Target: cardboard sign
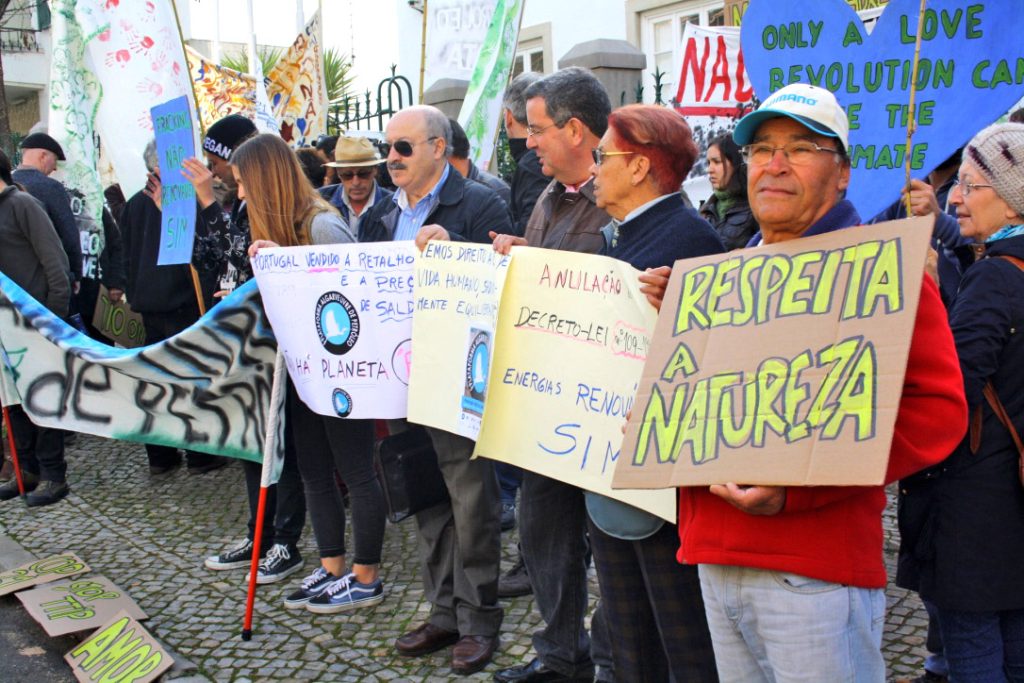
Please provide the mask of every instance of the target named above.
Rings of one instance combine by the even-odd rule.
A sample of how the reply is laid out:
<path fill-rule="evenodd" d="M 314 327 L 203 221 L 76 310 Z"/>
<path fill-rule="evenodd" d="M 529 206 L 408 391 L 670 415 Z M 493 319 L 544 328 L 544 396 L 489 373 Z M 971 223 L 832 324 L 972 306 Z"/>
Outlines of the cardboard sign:
<path fill-rule="evenodd" d="M 121 681 L 133 683 L 147 683 L 156 679 L 173 665 L 173 659 L 141 625 L 126 612 L 122 610 L 100 629 L 65 655 L 64 659 L 70 665 L 77 680 L 83 683 L 99 683 L 103 681 Z"/>
<path fill-rule="evenodd" d="M 73 553 L 65 553 L 34 561 L 0 574 L 0 596 L 5 595 L 56 579 L 64 578 L 86 572 L 90 570 L 86 563 Z"/>
<path fill-rule="evenodd" d="M 262 249 L 251 261 L 267 313 L 299 396 L 313 411 L 323 415 L 361 419 L 392 419 L 406 416 L 413 309 L 413 268 L 417 251 L 412 241 Z"/>
<path fill-rule="evenodd" d="M 156 139 L 162 188 L 161 203 L 161 235 L 157 265 L 184 264 L 191 263 L 195 229 L 196 211 L 196 199 L 194 187 L 181 173 L 182 160 L 196 156 L 188 96 L 182 96 L 152 108 L 153 127 Z"/>
<path fill-rule="evenodd" d="M 115 303 L 110 300 L 109 293 L 106 287 L 101 284 L 92 319 L 93 326 L 97 328 L 102 334 L 112 341 L 126 348 L 136 348 L 145 344 L 146 336 L 142 316 L 132 310 L 124 298 Z"/>
<path fill-rule="evenodd" d="M 920 4 L 919 0 L 895 0 L 887 5 L 869 36 L 852 6 L 842 0 L 753 0 L 743 18 L 741 41 L 748 72 L 760 101 L 789 83 L 804 82 L 826 87 L 834 93 L 849 115 L 852 174 L 848 196 L 865 219 L 874 216 L 898 198 L 905 181 L 905 159 L 909 157 L 913 176 L 922 178 L 984 127 L 998 119 L 1020 98 L 1024 81 L 1024 14 L 1017 2 L 962 2 L 958 0 L 930 0 L 925 11 L 916 94 L 916 129 L 910 151 L 906 149 L 909 95 Z"/>
<path fill-rule="evenodd" d="M 483 422 L 474 454 L 510 463 L 581 488 L 609 496 L 670 521 L 675 521 L 675 492 L 612 491 L 611 482 L 622 438 L 622 426 L 631 407 L 649 345 L 656 312 L 639 291 L 638 271 L 621 261 L 607 257 L 536 248 L 514 248 L 499 311 Z"/>
<path fill-rule="evenodd" d="M 499 254 L 490 246 L 453 242 L 430 242 L 415 262 L 416 308 L 413 318 L 412 353 L 413 364 L 410 377 L 408 419 L 413 422 L 434 427 L 475 440 L 479 432 L 487 390 L 487 384 L 492 355 L 495 324 L 510 257 Z"/>
<path fill-rule="evenodd" d="M 109 622 L 111 618 L 122 610 L 136 619 L 144 619 L 148 617 L 129 596 L 105 577 L 94 575 L 93 576 L 50 583 L 16 595 L 32 617 L 43 626 L 49 636 L 57 636 L 97 628 Z"/>
<path fill-rule="evenodd" d="M 719 255 L 679 261 L 675 263 L 614 476 L 615 487 L 656 488 L 724 483 L 779 485 L 876 485 L 883 482 L 899 404 L 933 218 L 927 217 L 853 228 Z"/>

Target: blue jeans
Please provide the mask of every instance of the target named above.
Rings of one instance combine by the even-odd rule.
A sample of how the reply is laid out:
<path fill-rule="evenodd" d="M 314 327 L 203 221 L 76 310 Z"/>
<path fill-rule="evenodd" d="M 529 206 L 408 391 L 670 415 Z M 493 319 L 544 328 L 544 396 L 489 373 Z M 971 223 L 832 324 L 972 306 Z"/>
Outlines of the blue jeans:
<path fill-rule="evenodd" d="M 522 483 L 523 470 L 517 466 L 502 462 L 495 462 L 494 466 L 497 476 L 499 484 L 501 501 L 503 505 L 509 504 L 514 505 L 516 501 L 516 494 Z"/>
<path fill-rule="evenodd" d="M 1005 681 L 1024 682 L 1024 610 L 1011 610 L 996 612 L 965 612 L 939 608 L 941 630 L 951 681 L 955 683 L 1000 683 Z"/>
<path fill-rule="evenodd" d="M 886 668 L 880 651 L 885 614 L 884 590 L 851 587 L 789 573 L 742 567 L 699 565 L 701 587 L 719 675 L 721 682 L 811 683 L 815 682 L 884 683 Z"/>

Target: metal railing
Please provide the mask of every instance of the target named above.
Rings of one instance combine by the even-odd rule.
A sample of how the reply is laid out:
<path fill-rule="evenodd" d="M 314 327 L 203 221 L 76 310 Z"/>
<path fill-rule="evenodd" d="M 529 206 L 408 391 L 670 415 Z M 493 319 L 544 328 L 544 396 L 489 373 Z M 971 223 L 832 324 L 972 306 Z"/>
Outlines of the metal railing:
<path fill-rule="evenodd" d="M 359 130 L 363 129 L 383 131 L 386 123 L 391 116 L 412 103 L 412 90 L 410 82 L 403 76 L 395 74 L 397 65 L 391 65 L 391 77 L 384 79 L 378 84 L 376 98 L 372 98 L 371 91 L 367 90 L 362 96 L 346 96 L 339 101 L 331 103 L 328 110 L 328 134 L 338 134 L 343 130 Z"/>
<path fill-rule="evenodd" d="M 32 29 L 18 29 L 6 28 L 0 30 L 0 50 L 6 53 L 23 52 L 42 52 L 42 48 L 36 37 L 36 31 Z"/>

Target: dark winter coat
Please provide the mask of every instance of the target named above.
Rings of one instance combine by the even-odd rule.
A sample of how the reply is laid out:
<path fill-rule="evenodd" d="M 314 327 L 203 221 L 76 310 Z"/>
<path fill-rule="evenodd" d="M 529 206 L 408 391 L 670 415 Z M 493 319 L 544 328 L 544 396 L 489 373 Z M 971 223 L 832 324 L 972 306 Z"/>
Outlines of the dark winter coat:
<path fill-rule="evenodd" d="M 901 483 L 900 527 L 903 540 L 897 582 L 906 587 L 917 587 L 923 597 L 946 609 L 966 611 L 990 611 L 1024 609 L 1024 490 L 1017 476 L 1018 454 L 1007 429 L 995 417 L 982 393 L 989 378 L 1019 433 L 1024 429 L 1024 272 L 1008 260 L 996 257 L 1004 253 L 1024 259 L 1024 235 L 990 243 L 985 257 L 967 268 L 951 311 L 950 320 L 962 370 L 967 401 L 972 415 L 980 408 L 983 417 L 980 447 L 974 454 L 966 437 L 944 463 L 928 472 Z"/>
<path fill-rule="evenodd" d="M 15 182 L 23 186 L 26 191 L 42 203 L 59 237 L 66 254 L 75 281 L 80 280 L 82 276 L 82 255 L 78 228 L 71 208 L 70 197 L 62 184 L 58 181 L 47 176 L 37 169 L 29 167 L 22 167 L 13 171 L 12 176 Z"/>
<path fill-rule="evenodd" d="M 676 193 L 650 207 L 638 216 L 620 224 L 615 231 L 608 255 L 628 263 L 638 270 L 671 265 L 678 259 L 724 252 L 724 248 L 719 237 L 708 223 L 697 215 L 693 209 L 685 206 L 680 196 Z"/>
<path fill-rule="evenodd" d="M 746 199 L 736 198 L 723 217 L 718 218 L 718 197 L 713 194 L 710 198 L 702 204 L 699 210 L 700 216 L 709 222 L 718 234 L 728 251 L 745 247 L 752 235 L 758 231 L 758 226 L 752 214 L 749 204 Z"/>
<path fill-rule="evenodd" d="M 543 175 L 541 164 L 535 150 L 528 149 L 516 159 L 516 168 L 512 178 L 511 187 L 511 202 L 510 209 L 512 213 L 515 235 L 523 236 L 535 205 L 551 181 L 549 177 Z"/>

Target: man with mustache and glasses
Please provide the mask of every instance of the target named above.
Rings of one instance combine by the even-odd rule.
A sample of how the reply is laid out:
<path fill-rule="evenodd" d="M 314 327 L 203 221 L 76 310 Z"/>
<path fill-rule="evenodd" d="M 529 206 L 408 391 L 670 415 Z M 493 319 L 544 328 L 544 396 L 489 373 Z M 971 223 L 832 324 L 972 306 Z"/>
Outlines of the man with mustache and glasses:
<path fill-rule="evenodd" d="M 444 480 L 453 500 L 416 513 L 424 593 L 433 606 L 428 620 L 396 640 L 395 648 L 403 656 L 421 656 L 453 644 L 452 671 L 466 676 L 484 668 L 490 661 L 497 646 L 503 612 L 496 599 L 500 556 L 500 510 L 498 485 L 492 461 L 482 458 L 471 460 L 474 441 L 442 430 L 428 428 Z M 413 106 L 400 112 L 389 121 L 386 132 L 388 170 L 398 189 L 392 200 L 378 203 L 359 225 L 359 241 L 414 240 L 421 249 L 432 239 L 490 243 L 489 232 L 512 232 L 509 209 L 492 189 L 463 178 L 448 162 L 452 137 L 449 121 L 441 111 L 431 106 Z"/>
<path fill-rule="evenodd" d="M 358 234 L 358 228 L 361 218 L 369 213 L 370 209 L 380 203 L 388 202 L 394 193 L 378 185 L 376 181 L 378 166 L 386 161 L 378 152 L 374 144 L 367 138 L 342 136 L 337 140 L 334 152 L 335 161 L 324 165 L 334 169 L 339 182 L 319 189 L 320 194 L 337 209 L 354 234 Z"/>

